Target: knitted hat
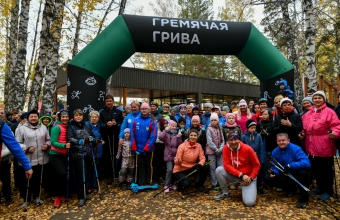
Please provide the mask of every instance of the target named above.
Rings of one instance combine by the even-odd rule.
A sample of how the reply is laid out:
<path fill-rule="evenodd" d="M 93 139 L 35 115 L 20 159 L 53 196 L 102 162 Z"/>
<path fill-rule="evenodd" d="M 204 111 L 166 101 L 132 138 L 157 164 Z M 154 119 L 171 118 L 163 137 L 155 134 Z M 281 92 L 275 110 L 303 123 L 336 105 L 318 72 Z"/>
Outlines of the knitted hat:
<path fill-rule="evenodd" d="M 124 131 L 124 133 L 130 133 L 130 129 L 129 128 L 125 128 Z"/>
<path fill-rule="evenodd" d="M 75 115 L 77 113 L 83 115 L 83 111 L 80 109 L 76 109 L 75 111 L 74 109 L 73 115 Z"/>
<path fill-rule="evenodd" d="M 191 120 L 191 121 L 196 120 L 198 120 L 198 123 L 200 123 L 200 117 L 198 115 L 194 115 Z"/>
<path fill-rule="evenodd" d="M 154 102 L 152 102 L 151 101 L 150 106 L 153 105 L 155 105 L 158 109 L 158 103 Z"/>
<path fill-rule="evenodd" d="M 254 120 L 250 119 L 248 121 L 247 119 L 246 126 L 248 128 L 249 128 L 253 126 L 256 126 L 256 122 Z"/>
<path fill-rule="evenodd" d="M 180 106 L 179 104 L 179 110 L 183 108 L 187 109 L 185 108 L 187 108 L 185 104 L 181 104 Z"/>
<path fill-rule="evenodd" d="M 61 116 L 64 115 L 69 115 L 68 111 L 63 109 L 59 111 L 57 115 L 58 119 L 61 120 Z"/>
<path fill-rule="evenodd" d="M 302 100 L 302 104 L 304 101 L 308 101 L 313 105 L 314 104 L 311 97 L 306 97 Z"/>
<path fill-rule="evenodd" d="M 218 121 L 219 119 L 217 113 L 211 113 L 210 120 L 215 119 Z"/>
<path fill-rule="evenodd" d="M 172 120 L 171 120 L 168 122 L 170 127 L 172 125 L 177 125 L 177 122 Z"/>
<path fill-rule="evenodd" d="M 168 123 L 168 121 L 166 119 L 162 118 L 161 117 L 158 121 L 160 126 L 162 126 L 166 123 Z"/>
<path fill-rule="evenodd" d="M 243 99 L 241 99 L 239 103 L 239 106 L 245 106 L 243 105 L 247 106 L 247 102 Z"/>
<path fill-rule="evenodd" d="M 237 132 L 235 131 L 231 131 L 233 132 L 228 133 L 227 138 L 229 140 L 238 140 L 239 138 L 239 136 Z"/>
<path fill-rule="evenodd" d="M 323 97 L 324 101 L 326 101 L 326 96 L 324 92 L 325 91 L 320 90 L 314 93 L 313 94 L 313 98 L 315 95 L 319 95 Z"/>
<path fill-rule="evenodd" d="M 204 108 L 208 107 L 209 108 L 213 108 L 213 105 L 210 103 L 205 103 L 204 106 Z"/>
<path fill-rule="evenodd" d="M 22 120 L 26 118 L 27 118 L 28 112 L 23 112 L 20 116 L 21 121 Z"/>
<path fill-rule="evenodd" d="M 314 94 L 316 91 L 314 89 L 310 89 L 309 88 L 308 93 L 310 93 Z"/>
<path fill-rule="evenodd" d="M 141 106 L 141 110 L 142 108 L 146 108 L 150 109 L 150 107 L 148 103 L 144 102 L 143 102 Z"/>
<path fill-rule="evenodd" d="M 231 109 L 227 106 L 224 106 L 222 110 L 224 111 L 229 110 Z"/>
<path fill-rule="evenodd" d="M 192 110 L 192 111 L 196 110 L 200 111 L 200 107 L 196 105 L 195 105 Z"/>
<path fill-rule="evenodd" d="M 220 107 L 219 106 L 215 106 L 211 109 L 218 109 L 220 112 Z"/>
<path fill-rule="evenodd" d="M 287 98 L 283 98 L 282 100 L 281 98 L 280 105 L 281 107 L 283 103 L 286 102 L 290 102 L 292 106 L 293 104 L 293 103 L 291 99 Z"/>
<path fill-rule="evenodd" d="M 227 113 L 225 116 L 226 120 L 228 120 L 229 116 L 234 116 L 235 119 L 235 114 L 233 113 Z"/>
<path fill-rule="evenodd" d="M 39 112 L 36 110 L 32 110 L 27 113 L 27 117 L 28 119 L 30 115 L 33 114 L 37 114 L 39 118 Z"/>

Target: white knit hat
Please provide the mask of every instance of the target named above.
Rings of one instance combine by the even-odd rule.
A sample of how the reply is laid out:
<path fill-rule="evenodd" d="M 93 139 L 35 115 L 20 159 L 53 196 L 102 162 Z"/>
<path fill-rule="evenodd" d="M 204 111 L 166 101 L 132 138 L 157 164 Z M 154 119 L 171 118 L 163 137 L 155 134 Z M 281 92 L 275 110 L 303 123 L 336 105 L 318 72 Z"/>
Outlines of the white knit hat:
<path fill-rule="evenodd" d="M 282 100 L 281 98 L 280 105 L 281 107 L 283 103 L 288 101 L 289 102 L 290 102 L 292 106 L 293 104 L 293 103 L 291 99 L 287 98 L 283 98 Z"/>
<path fill-rule="evenodd" d="M 326 96 L 324 92 L 325 91 L 320 90 L 314 93 L 313 94 L 313 98 L 315 95 L 319 95 L 323 97 L 325 102 L 326 102 Z"/>
<path fill-rule="evenodd" d="M 213 108 L 213 105 L 210 103 L 205 103 L 204 106 L 204 108 L 208 107 L 209 108 Z"/>
<path fill-rule="evenodd" d="M 247 102 L 243 99 L 241 99 L 239 103 L 239 107 L 240 106 L 244 105 L 247 106 Z"/>

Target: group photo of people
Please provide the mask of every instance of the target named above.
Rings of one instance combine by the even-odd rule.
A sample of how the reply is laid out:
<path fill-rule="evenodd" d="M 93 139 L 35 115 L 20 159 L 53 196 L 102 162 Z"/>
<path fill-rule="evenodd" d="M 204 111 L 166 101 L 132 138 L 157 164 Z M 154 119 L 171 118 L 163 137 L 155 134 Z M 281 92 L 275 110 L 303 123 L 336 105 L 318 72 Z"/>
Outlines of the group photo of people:
<path fill-rule="evenodd" d="M 0 108 L 2 150 L 0 171 L 2 187 L 1 198 L 8 206 L 12 201 L 12 176 L 14 188 L 19 190 L 22 201 L 20 208 L 25 209 L 31 204 L 40 205 L 51 199 L 54 208 L 58 208 L 69 200 L 71 194 L 76 194 L 78 199 L 77 207 L 82 207 L 96 193 L 101 193 L 100 185 L 105 184 L 109 187 L 117 187 L 121 190 L 129 190 L 132 183 L 154 192 L 148 187 L 158 183 L 158 190 L 165 194 L 175 191 L 185 194 L 189 188 L 193 188 L 197 194 L 213 192 L 212 200 L 232 200 L 232 190 L 241 190 L 243 205 L 251 207 L 255 205 L 258 196 L 265 196 L 270 191 L 284 192 L 288 198 L 298 193 L 297 208 L 304 208 L 308 205 L 310 194 L 317 195 L 317 199 L 325 202 L 338 195 L 335 177 L 335 163 L 338 159 L 338 149 L 340 145 L 340 108 L 332 106 L 328 103 L 324 91 L 309 90 L 302 103 L 304 109 L 301 113 L 284 91 L 280 91 L 274 99 L 274 106 L 269 106 L 267 98 L 247 101 L 243 99 L 229 103 L 225 102 L 219 104 L 205 103 L 201 106 L 181 104 L 172 106 L 168 103 L 146 102 L 133 101 L 125 107 L 116 106 L 112 95 L 106 95 L 104 107 L 86 114 L 79 108 L 71 112 L 64 109 L 51 116 L 47 114 L 43 115 L 36 110 L 21 113 L 14 110 L 11 114 L 7 114 Z M 42 197 L 42 189 L 50 197 Z M 338 98 L 340 104 L 340 92 Z"/>

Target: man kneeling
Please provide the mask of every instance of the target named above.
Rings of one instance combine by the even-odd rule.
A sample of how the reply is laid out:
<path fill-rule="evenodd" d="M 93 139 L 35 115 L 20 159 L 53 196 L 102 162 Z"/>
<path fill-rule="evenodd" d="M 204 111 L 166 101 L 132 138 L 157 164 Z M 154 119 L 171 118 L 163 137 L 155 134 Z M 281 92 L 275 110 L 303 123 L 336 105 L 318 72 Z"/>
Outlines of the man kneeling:
<path fill-rule="evenodd" d="M 292 174 L 301 184 L 308 188 L 309 184 L 308 173 L 309 168 L 310 169 L 311 165 L 307 155 L 302 151 L 301 147 L 298 146 L 290 142 L 288 135 L 289 134 L 283 133 L 276 134 L 278 147 L 275 148 L 272 153 L 272 158 L 275 158 L 284 168 L 284 172 L 283 174 L 273 165 L 269 171 L 269 179 L 268 183 L 271 185 L 275 184 L 278 187 L 285 189 L 288 197 L 292 196 L 294 192 L 299 185 L 286 175 L 289 173 Z M 297 205 L 298 208 L 304 208 L 308 205 L 309 195 L 307 191 L 300 187 L 300 192 L 299 199 Z"/>
<path fill-rule="evenodd" d="M 243 143 L 239 140 L 238 132 L 230 132 L 227 137 L 227 145 L 223 149 L 223 166 L 218 167 L 216 170 L 216 176 L 220 186 L 226 186 L 227 180 L 231 182 L 239 181 L 242 189 L 242 199 L 246 206 L 251 206 L 255 205 L 257 192 L 256 179 L 261 166 L 259 161 L 254 150 L 250 146 Z M 224 187 L 221 194 L 213 197 L 216 200 L 221 200 L 225 198 L 232 199 L 228 191 L 228 187 Z"/>

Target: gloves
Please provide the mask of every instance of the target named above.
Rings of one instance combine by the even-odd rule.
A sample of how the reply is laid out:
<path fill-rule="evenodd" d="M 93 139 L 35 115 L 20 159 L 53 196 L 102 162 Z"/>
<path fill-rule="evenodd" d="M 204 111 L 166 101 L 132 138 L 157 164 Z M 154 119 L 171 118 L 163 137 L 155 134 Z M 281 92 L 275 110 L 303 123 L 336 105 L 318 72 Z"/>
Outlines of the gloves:
<path fill-rule="evenodd" d="M 218 149 L 217 150 L 216 148 L 215 153 L 217 156 L 221 154 L 222 150 L 221 148 Z"/>
<path fill-rule="evenodd" d="M 290 169 L 289 165 L 286 165 L 284 168 L 284 174 L 288 174 L 289 173 L 289 169 Z"/>
<path fill-rule="evenodd" d="M 78 143 L 79 145 L 83 145 L 84 141 L 83 139 L 80 139 Z"/>
<path fill-rule="evenodd" d="M 202 167 L 202 165 L 201 164 L 197 164 L 195 168 L 198 172 Z"/>

